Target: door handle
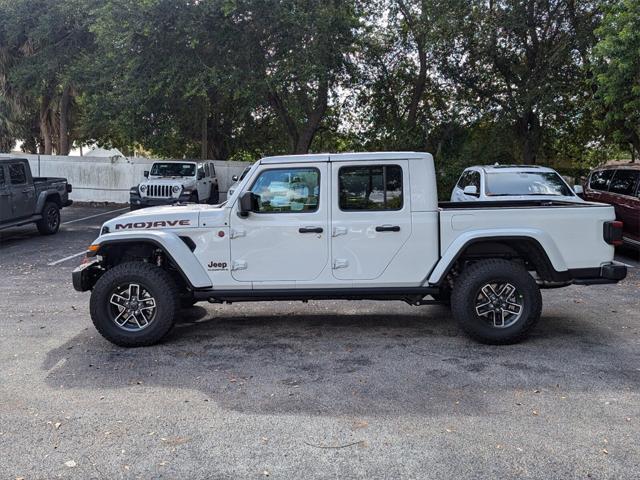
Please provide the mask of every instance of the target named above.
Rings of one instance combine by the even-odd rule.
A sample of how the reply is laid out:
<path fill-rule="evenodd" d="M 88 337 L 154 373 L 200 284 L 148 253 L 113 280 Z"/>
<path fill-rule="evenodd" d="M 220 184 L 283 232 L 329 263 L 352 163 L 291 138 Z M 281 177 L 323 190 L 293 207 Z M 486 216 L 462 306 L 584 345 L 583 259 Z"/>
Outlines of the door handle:
<path fill-rule="evenodd" d="M 321 233 L 323 232 L 323 228 L 321 227 L 302 227 L 300 228 L 299 229 L 299 233 Z"/>
<path fill-rule="evenodd" d="M 400 230 L 400 226 L 383 225 L 381 226 L 377 226 L 375 229 L 376 232 L 387 232 L 385 231 L 394 232 L 399 232 Z"/>

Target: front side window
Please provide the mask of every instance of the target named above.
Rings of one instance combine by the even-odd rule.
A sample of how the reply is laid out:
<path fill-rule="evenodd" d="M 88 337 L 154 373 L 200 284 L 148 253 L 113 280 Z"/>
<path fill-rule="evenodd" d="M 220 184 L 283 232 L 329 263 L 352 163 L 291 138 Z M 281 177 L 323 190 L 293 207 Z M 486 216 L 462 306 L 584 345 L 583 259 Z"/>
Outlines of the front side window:
<path fill-rule="evenodd" d="M 403 205 L 403 190 L 402 167 L 398 165 L 350 166 L 340 168 L 338 175 L 339 185 L 339 206 L 341 210 L 349 211 L 370 210 L 400 210 Z"/>
<path fill-rule="evenodd" d="M 195 176 L 195 164 L 191 163 L 167 162 L 163 162 L 161 163 L 154 163 L 151 170 L 150 175 L 154 176 L 169 177 L 191 177 Z"/>
<path fill-rule="evenodd" d="M 636 185 L 640 176 L 640 171 L 636 170 L 617 169 L 610 183 L 609 192 L 623 195 L 634 196 Z"/>
<path fill-rule="evenodd" d="M 284 168 L 265 170 L 259 175 L 250 190 L 257 196 L 258 204 L 258 213 L 288 213 L 311 212 L 318 210 L 319 200 L 319 193 L 320 171 L 315 168 Z"/>
<path fill-rule="evenodd" d="M 485 181 L 485 190 L 487 196 L 509 196 L 532 195 L 573 196 L 572 191 L 558 174 L 554 172 L 501 172 L 499 173 L 487 173 Z"/>
<path fill-rule="evenodd" d="M 463 172 L 457 184 L 458 187 L 463 190 L 466 186 L 471 185 L 470 180 L 470 175 L 471 171 L 467 170 L 468 171 Z"/>
<path fill-rule="evenodd" d="M 609 186 L 614 170 L 602 170 L 593 172 L 590 178 L 589 184 L 589 188 L 594 190 L 605 191 L 609 190 Z"/>
<path fill-rule="evenodd" d="M 16 185 L 25 184 L 27 180 L 26 173 L 25 165 L 22 163 L 14 163 L 9 165 L 9 173 L 10 181 L 12 185 Z"/>

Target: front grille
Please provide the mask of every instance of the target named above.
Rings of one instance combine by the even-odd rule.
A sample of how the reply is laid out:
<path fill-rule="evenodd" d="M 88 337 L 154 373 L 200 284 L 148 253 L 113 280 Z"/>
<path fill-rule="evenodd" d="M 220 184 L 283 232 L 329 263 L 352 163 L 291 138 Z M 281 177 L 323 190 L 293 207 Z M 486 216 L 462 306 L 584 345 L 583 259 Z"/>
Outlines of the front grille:
<path fill-rule="evenodd" d="M 148 185 L 147 196 L 151 197 L 162 198 L 167 198 L 172 196 L 172 186 L 168 185 Z"/>

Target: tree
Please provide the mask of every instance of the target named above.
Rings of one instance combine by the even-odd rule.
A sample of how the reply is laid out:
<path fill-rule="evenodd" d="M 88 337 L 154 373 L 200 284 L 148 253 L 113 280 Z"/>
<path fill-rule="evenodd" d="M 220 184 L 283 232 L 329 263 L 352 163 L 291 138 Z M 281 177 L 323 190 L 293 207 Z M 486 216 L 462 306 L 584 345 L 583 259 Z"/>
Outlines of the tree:
<path fill-rule="evenodd" d="M 74 98 L 76 94 L 74 73 L 77 62 L 92 46 L 92 39 L 87 27 L 91 20 L 90 10 L 84 0 L 65 0 L 54 2 L 43 0 L 1 0 L 0 5 L 0 36 L 3 40 L 0 64 L 0 77 L 4 78 L 4 92 L 18 111 L 22 107 L 28 108 L 31 114 L 37 116 L 40 132 L 38 141 L 40 152 L 49 154 L 55 151 L 60 154 L 68 154 L 72 141 L 72 123 Z M 25 115 L 24 119 L 31 124 L 29 115 Z"/>
<path fill-rule="evenodd" d="M 640 2 L 633 0 L 617 0 L 610 5 L 605 14 L 602 24 L 596 31 L 599 40 L 594 51 L 594 83 L 597 89 L 594 98 L 599 123 L 604 133 L 618 143 L 630 147 L 633 162 L 640 153 Z"/>
<path fill-rule="evenodd" d="M 593 30 L 598 20 L 598 2 L 575 2 L 571 0 L 520 0 L 515 2 L 499 0 L 476 0 L 469 2 L 460 2 L 459 9 L 450 12 L 451 29 L 455 34 L 442 71 L 464 90 L 470 108 L 480 108 L 498 120 L 510 125 L 515 136 L 518 155 L 525 163 L 536 163 L 545 139 L 545 135 L 572 105 L 584 87 L 584 55 L 591 47 L 592 37 L 584 33 Z"/>
<path fill-rule="evenodd" d="M 237 27 L 239 45 L 245 45 L 243 62 L 249 74 L 246 78 L 248 86 L 263 95 L 271 109 L 277 116 L 288 138 L 291 153 L 304 153 L 308 152 L 332 102 L 336 102 L 339 89 L 346 88 L 349 84 L 358 28 L 360 24 L 356 2 L 349 0 L 236 0 L 228 2 L 226 9 L 229 20 Z"/>

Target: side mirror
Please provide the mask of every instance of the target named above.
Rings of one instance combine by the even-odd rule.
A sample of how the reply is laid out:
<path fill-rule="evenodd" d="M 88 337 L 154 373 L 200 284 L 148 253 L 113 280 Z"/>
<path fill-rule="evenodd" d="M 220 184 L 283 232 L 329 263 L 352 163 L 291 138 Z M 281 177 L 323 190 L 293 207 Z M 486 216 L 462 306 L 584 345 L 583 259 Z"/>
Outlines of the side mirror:
<path fill-rule="evenodd" d="M 582 185 L 575 185 L 573 188 L 574 191 L 576 195 L 581 195 L 584 193 L 584 189 L 583 189 Z"/>
<path fill-rule="evenodd" d="M 468 185 L 464 187 L 463 192 L 466 195 L 475 196 L 479 196 L 477 187 L 474 185 Z"/>
<path fill-rule="evenodd" d="M 145 170 L 143 175 L 144 175 L 145 178 L 148 178 L 149 176 L 149 171 L 147 170 Z"/>
<path fill-rule="evenodd" d="M 198 172 L 197 175 L 197 180 L 201 180 L 203 179 L 205 175 L 204 176 L 204 172 Z"/>
<path fill-rule="evenodd" d="M 258 210 L 258 196 L 251 192 L 246 191 L 239 197 L 238 212 L 239 216 L 246 217 L 250 212 L 254 212 Z"/>
<path fill-rule="evenodd" d="M 239 178 L 238 175 L 234 175 L 231 177 L 232 181 L 237 182 Z"/>

